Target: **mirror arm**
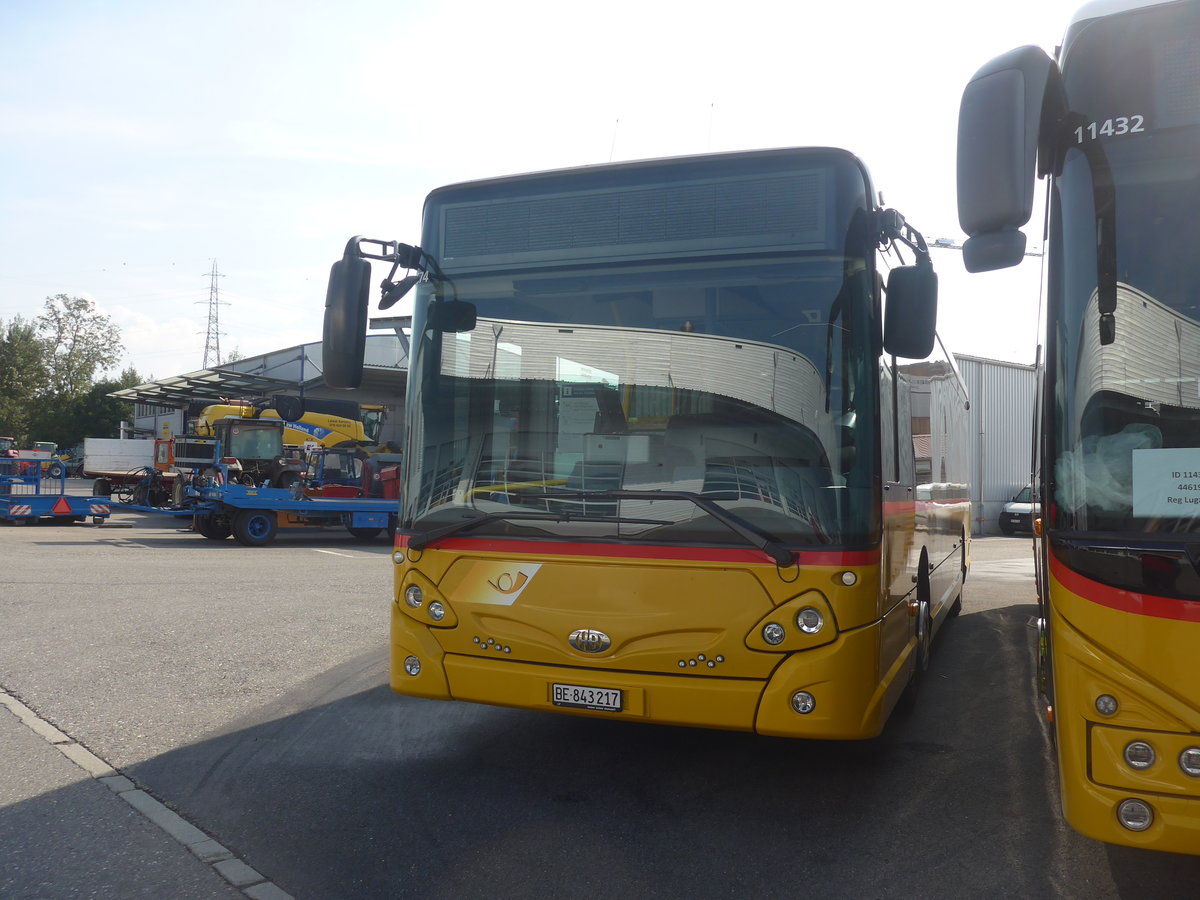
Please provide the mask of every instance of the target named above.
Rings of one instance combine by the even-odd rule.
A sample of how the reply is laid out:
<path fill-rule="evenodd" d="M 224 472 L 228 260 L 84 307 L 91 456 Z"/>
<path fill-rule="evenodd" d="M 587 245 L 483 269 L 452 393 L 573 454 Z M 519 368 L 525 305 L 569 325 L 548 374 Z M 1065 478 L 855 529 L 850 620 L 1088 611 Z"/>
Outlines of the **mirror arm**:
<path fill-rule="evenodd" d="M 898 241 L 909 247 L 916 254 L 918 266 L 932 266 L 928 247 L 924 236 L 907 222 L 903 215 L 893 209 L 880 210 L 879 217 L 881 243 L 886 243 Z"/>

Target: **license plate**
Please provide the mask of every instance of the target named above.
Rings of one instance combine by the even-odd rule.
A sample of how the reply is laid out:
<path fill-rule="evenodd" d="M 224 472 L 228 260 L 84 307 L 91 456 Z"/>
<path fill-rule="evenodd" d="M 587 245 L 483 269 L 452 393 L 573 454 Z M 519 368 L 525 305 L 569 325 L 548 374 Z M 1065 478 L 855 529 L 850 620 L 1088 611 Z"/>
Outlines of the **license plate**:
<path fill-rule="evenodd" d="M 605 711 L 620 711 L 622 707 L 622 692 L 618 689 L 609 689 L 568 684 L 554 683 L 552 687 L 552 701 L 554 705 L 568 707 Z"/>

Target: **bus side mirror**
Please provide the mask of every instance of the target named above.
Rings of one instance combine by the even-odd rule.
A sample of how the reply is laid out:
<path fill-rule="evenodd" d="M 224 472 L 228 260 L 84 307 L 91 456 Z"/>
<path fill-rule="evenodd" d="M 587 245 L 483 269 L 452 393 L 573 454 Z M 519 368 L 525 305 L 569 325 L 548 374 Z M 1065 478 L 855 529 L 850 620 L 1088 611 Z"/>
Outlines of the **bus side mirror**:
<path fill-rule="evenodd" d="M 1048 88 L 1057 71 L 1052 60 L 1037 46 L 1024 46 L 997 57 L 977 71 L 964 90 L 960 106 L 958 132 L 957 188 L 960 225 L 969 238 L 963 245 L 963 261 L 968 272 L 982 272 L 1019 264 L 1025 252 L 1026 236 L 1018 230 L 1030 220 L 1033 206 L 1034 176 Z"/>
<path fill-rule="evenodd" d="M 275 409 L 281 419 L 287 422 L 295 422 L 301 419 L 305 412 L 303 399 L 293 395 L 276 395 L 270 399 L 270 406 Z"/>
<path fill-rule="evenodd" d="M 476 326 L 476 306 L 470 302 L 453 300 L 455 301 L 439 301 L 430 303 L 428 307 L 426 327 L 437 332 L 447 332 L 458 333 L 472 331 Z"/>
<path fill-rule="evenodd" d="M 356 388 L 361 383 L 367 326 L 371 269 L 370 262 L 358 255 L 357 236 L 348 243 L 343 259 L 332 265 L 326 297 L 322 350 L 323 377 L 328 386 L 336 388 Z"/>
<path fill-rule="evenodd" d="M 891 271 L 887 282 L 883 340 L 884 350 L 894 356 L 909 359 L 926 359 L 934 348 L 936 329 L 938 280 L 930 264 L 925 264 L 899 267 Z"/>

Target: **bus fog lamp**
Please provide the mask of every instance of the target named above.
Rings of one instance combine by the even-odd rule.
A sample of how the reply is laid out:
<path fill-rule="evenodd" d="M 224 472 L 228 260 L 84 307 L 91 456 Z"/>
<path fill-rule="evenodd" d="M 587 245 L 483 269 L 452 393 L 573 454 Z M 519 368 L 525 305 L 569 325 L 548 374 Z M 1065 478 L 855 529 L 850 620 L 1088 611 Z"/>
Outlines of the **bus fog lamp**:
<path fill-rule="evenodd" d="M 418 676 L 421 670 L 421 664 L 419 659 L 414 656 L 407 656 L 403 663 L 405 672 L 411 676 Z"/>
<path fill-rule="evenodd" d="M 808 607 L 799 611 L 796 617 L 796 623 L 798 628 L 803 632 L 809 634 L 815 634 L 821 630 L 824 624 L 822 615 L 816 608 Z"/>
<path fill-rule="evenodd" d="M 412 608 L 418 608 L 422 606 L 423 602 L 423 590 L 417 585 L 409 585 L 405 591 L 405 601 L 408 606 Z"/>
<path fill-rule="evenodd" d="M 857 582 L 857 575 L 852 571 L 846 571 L 841 573 L 840 580 L 843 585 L 849 587 L 855 585 Z"/>
<path fill-rule="evenodd" d="M 428 611 L 429 617 L 435 621 L 441 621 L 445 615 L 445 609 L 442 603 L 438 601 L 434 601 L 429 604 Z"/>
<path fill-rule="evenodd" d="M 1154 749 L 1150 744 L 1143 741 L 1133 741 L 1124 748 L 1124 757 L 1128 765 L 1135 770 L 1144 770 L 1152 766 L 1156 759 L 1156 754 Z"/>
<path fill-rule="evenodd" d="M 1123 801 L 1117 808 L 1117 817 L 1122 826 L 1133 832 L 1141 832 L 1146 830 L 1152 825 L 1154 817 L 1153 811 L 1149 804 L 1141 800 L 1131 798 Z"/>
<path fill-rule="evenodd" d="M 1183 750 L 1179 757 L 1179 765 L 1182 771 L 1187 775 L 1191 777 L 1200 777 L 1200 747 L 1190 747 Z"/>
<path fill-rule="evenodd" d="M 1098 696 L 1095 702 L 1095 708 L 1101 715 L 1108 716 L 1114 715 L 1118 709 L 1118 702 L 1113 696 L 1106 694 Z"/>
<path fill-rule="evenodd" d="M 806 691 L 798 691 L 791 696 L 791 704 L 794 711 L 799 714 L 806 715 L 812 712 L 815 708 L 815 697 L 810 693 Z"/>
<path fill-rule="evenodd" d="M 765 625 L 762 630 L 762 635 L 763 639 L 766 643 L 774 646 L 783 642 L 786 636 L 786 632 L 783 626 L 777 623 L 772 622 Z"/>

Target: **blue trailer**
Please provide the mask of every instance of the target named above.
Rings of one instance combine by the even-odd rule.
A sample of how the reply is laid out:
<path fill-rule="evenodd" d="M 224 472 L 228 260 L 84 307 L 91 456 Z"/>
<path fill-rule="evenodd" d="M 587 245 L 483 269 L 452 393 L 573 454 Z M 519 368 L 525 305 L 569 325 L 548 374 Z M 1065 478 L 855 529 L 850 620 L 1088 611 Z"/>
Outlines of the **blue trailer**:
<path fill-rule="evenodd" d="M 68 495 L 66 491 L 66 475 L 63 465 L 56 466 L 53 474 L 43 471 L 44 456 L 18 454 L 0 458 L 0 521 L 30 523 L 43 519 L 84 522 L 89 516 L 95 525 L 103 523 L 111 514 L 111 503 L 107 497 Z"/>
<path fill-rule="evenodd" d="M 260 547 L 272 543 L 280 529 L 342 527 L 359 540 L 370 540 L 383 533 L 394 534 L 400 505 L 396 498 L 353 496 L 330 496 L 315 489 L 305 476 L 285 487 L 271 485 L 270 479 L 257 484 L 237 459 L 223 457 L 220 439 L 185 436 L 175 438 L 175 461 L 180 470 L 170 491 L 155 491 L 152 484 L 132 496 L 171 496 L 161 505 L 133 502 L 113 503 L 116 508 L 191 518 L 194 531 L 207 539 L 224 540 L 231 536 L 243 546 Z M 146 474 L 152 480 L 156 473 Z"/>

